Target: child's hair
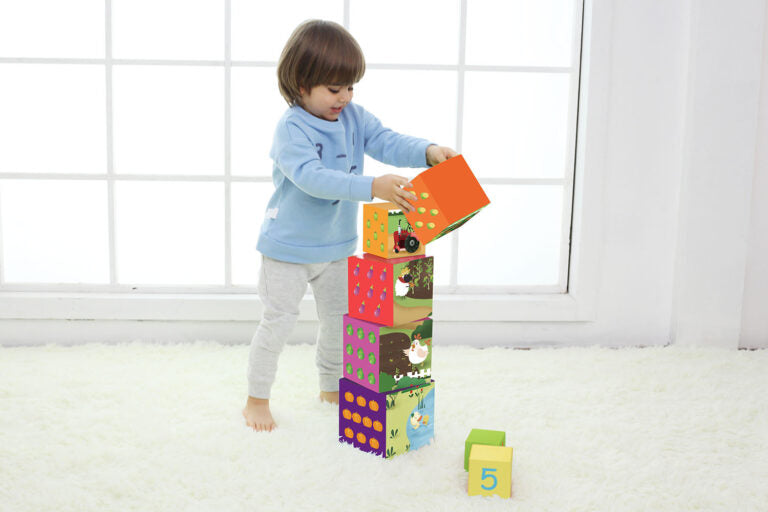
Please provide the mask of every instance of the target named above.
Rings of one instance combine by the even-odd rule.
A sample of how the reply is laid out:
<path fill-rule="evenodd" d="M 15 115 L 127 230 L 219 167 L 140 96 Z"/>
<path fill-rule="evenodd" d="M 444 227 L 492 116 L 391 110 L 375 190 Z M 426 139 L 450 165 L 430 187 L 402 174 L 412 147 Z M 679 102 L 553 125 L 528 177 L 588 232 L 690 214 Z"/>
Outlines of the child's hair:
<path fill-rule="evenodd" d="M 282 52 L 277 69 L 279 88 L 282 96 L 291 106 L 299 104 L 301 94 L 300 87 L 308 91 L 318 85 L 345 85 L 357 83 L 365 74 L 365 62 L 363 54 L 357 42 L 345 28 L 335 22 L 319 20 L 309 20 L 298 26 L 291 35 Z"/>

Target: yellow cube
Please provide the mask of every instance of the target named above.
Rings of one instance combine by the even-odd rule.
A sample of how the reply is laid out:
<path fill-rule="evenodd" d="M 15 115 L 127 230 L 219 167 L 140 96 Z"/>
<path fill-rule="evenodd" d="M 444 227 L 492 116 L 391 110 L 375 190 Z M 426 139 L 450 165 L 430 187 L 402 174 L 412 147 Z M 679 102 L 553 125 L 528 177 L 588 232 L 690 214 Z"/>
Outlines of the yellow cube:
<path fill-rule="evenodd" d="M 503 498 L 511 498 L 511 471 L 513 452 L 513 447 L 494 446 L 475 444 L 471 449 L 469 461 L 468 495 L 498 495 Z"/>

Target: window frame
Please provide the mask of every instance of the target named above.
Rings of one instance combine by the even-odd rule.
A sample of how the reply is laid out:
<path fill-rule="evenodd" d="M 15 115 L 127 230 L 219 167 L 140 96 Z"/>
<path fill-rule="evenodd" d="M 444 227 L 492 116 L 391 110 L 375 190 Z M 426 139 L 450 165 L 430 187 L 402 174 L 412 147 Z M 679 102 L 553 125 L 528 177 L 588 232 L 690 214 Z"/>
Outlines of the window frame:
<path fill-rule="evenodd" d="M 260 319 L 261 308 L 253 306 L 255 287 L 232 285 L 231 184 L 238 182 L 269 182 L 272 177 L 232 175 L 230 163 L 231 145 L 231 68 L 239 66 L 275 66 L 274 62 L 231 61 L 231 1 L 226 0 L 225 58 L 223 62 L 160 61 L 112 59 L 110 35 L 110 1 L 106 0 L 107 42 L 105 59 L 78 59 L 0 58 L 0 62 L 31 63 L 68 63 L 104 65 L 107 83 L 107 137 L 108 165 L 106 174 L 1 173 L 1 179 L 45 179 L 106 180 L 108 185 L 110 256 L 110 285 L 13 284 L 4 282 L 3 267 L 0 261 L 0 319 L 93 319 L 251 321 Z M 599 196 L 605 147 L 606 80 L 608 56 L 590 41 L 611 39 L 603 24 L 596 32 L 593 0 L 584 0 L 580 10 L 581 32 L 573 35 L 582 42 L 573 46 L 581 69 L 572 78 L 569 131 L 574 129 L 569 154 L 575 155 L 574 172 L 560 181 L 565 186 L 563 214 L 571 222 L 563 222 L 561 255 L 568 263 L 561 265 L 561 283 L 556 287 L 510 287 L 460 286 L 456 284 L 459 233 L 454 233 L 451 284 L 436 289 L 441 307 L 436 307 L 435 318 L 459 321 L 583 321 L 594 319 L 599 245 Z M 112 141 L 111 74 L 114 65 L 180 65 L 223 66 L 225 75 L 225 165 L 223 175 L 117 175 L 113 170 Z M 215 181 L 225 183 L 225 285 L 212 287 L 140 286 L 116 284 L 114 225 L 114 185 L 121 180 L 158 181 Z M 459 99 L 457 113 L 457 149 L 461 149 L 463 105 L 463 78 L 466 71 L 520 70 L 507 67 L 467 66 L 464 62 L 467 0 L 461 0 L 460 63 L 448 68 L 459 70 Z M 315 318 L 313 298 L 308 294 L 302 302 L 300 320 Z M 484 184 L 514 184 L 546 181 L 550 185 L 554 180 L 524 180 L 490 178 L 479 180 Z M 413 66 L 374 65 L 368 67 L 408 69 Z M 345 25 L 349 27 L 349 0 L 345 0 Z M 598 15 L 611 17 L 607 6 Z M 589 161 L 590 173 L 584 173 Z M 592 65 L 597 58 L 599 66 Z"/>

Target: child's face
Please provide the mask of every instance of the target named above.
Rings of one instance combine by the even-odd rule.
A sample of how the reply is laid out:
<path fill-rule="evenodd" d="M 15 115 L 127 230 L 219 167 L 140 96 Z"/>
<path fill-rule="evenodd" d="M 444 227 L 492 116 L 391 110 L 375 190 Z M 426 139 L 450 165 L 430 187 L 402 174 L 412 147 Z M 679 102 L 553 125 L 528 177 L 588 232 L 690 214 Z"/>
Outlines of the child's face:
<path fill-rule="evenodd" d="M 353 85 L 318 85 L 313 87 L 308 91 L 303 88 L 300 89 L 301 95 L 301 105 L 306 111 L 319 118 L 330 121 L 336 121 L 344 107 L 352 100 L 353 94 Z"/>

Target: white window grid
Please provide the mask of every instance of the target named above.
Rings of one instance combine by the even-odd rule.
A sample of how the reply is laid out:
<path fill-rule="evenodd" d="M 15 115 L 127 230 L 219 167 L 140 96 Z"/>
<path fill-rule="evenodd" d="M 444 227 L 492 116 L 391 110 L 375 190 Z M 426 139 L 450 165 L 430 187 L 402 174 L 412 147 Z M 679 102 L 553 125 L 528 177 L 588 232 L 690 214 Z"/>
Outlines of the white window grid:
<path fill-rule="evenodd" d="M 273 181 L 271 176 L 235 176 L 231 170 L 231 68 L 236 67 L 276 67 L 276 61 L 236 61 L 231 59 L 231 0 L 225 0 L 224 60 L 116 59 L 112 57 L 112 0 L 105 0 L 105 58 L 26 58 L 0 57 L 0 63 L 100 65 L 104 67 L 106 88 L 106 173 L 54 173 L 0 172 L 0 180 L 71 180 L 106 181 L 108 194 L 109 258 L 110 284 L 6 283 L 4 274 L 2 230 L 0 228 L 0 291 L 23 292 L 182 293 L 255 293 L 255 287 L 232 284 L 231 184 L 238 182 L 264 183 Z M 113 135 L 112 71 L 115 66 L 180 66 L 223 67 L 225 76 L 224 95 L 224 173 L 213 175 L 116 174 L 114 170 Z M 224 285 L 206 286 L 163 286 L 119 284 L 117 278 L 115 209 L 114 188 L 118 181 L 165 182 L 215 182 L 224 184 Z M 445 70 L 458 72 L 455 149 L 461 154 L 464 105 L 464 79 L 467 72 L 555 73 L 569 75 L 568 140 L 566 167 L 562 178 L 477 178 L 481 185 L 558 185 L 563 187 L 559 281 L 557 285 L 511 286 L 478 286 L 457 284 L 460 231 L 451 232 L 451 272 L 449 285 L 436 286 L 436 294 L 568 294 L 574 185 L 577 141 L 577 124 L 579 109 L 584 0 L 577 2 L 574 11 L 571 66 L 517 66 L 471 65 L 465 63 L 467 0 L 460 0 L 459 56 L 457 64 L 388 64 L 366 63 L 367 69 L 400 70 Z M 350 28 L 350 0 L 344 0 L 344 27 Z"/>

